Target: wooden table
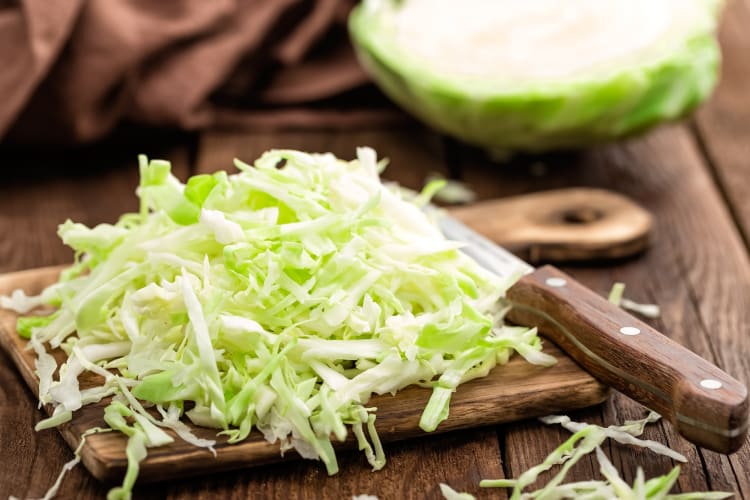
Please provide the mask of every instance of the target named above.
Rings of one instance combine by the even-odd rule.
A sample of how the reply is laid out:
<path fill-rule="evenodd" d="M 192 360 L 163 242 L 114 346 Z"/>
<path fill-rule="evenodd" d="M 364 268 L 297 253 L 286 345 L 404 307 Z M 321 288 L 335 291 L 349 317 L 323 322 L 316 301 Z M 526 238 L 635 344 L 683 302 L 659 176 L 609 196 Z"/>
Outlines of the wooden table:
<path fill-rule="evenodd" d="M 432 170 L 467 182 L 483 199 L 569 186 L 594 186 L 615 190 L 630 196 L 655 214 L 656 226 L 652 249 L 638 258 L 614 263 L 569 267 L 567 271 L 598 292 L 605 293 L 615 280 L 627 283 L 627 296 L 638 301 L 659 303 L 664 314 L 652 324 L 747 384 L 750 380 L 750 70 L 750 0 L 730 1 L 720 34 L 725 56 L 722 83 L 713 98 L 689 121 L 660 128 L 639 139 L 577 153 L 519 157 L 503 164 L 492 164 L 481 153 L 441 137 L 408 120 L 399 126 L 341 131 L 207 132 L 197 135 L 158 136 L 156 140 L 118 141 L 62 153 L 3 149 L 0 154 L 3 182 L 0 186 L 0 272 L 68 262 L 72 256 L 55 237 L 56 226 L 66 218 L 90 224 L 114 220 L 121 212 L 137 208 L 133 191 L 137 181 L 136 152 L 170 159 L 181 177 L 198 172 L 230 167 L 233 156 L 250 162 L 266 149 L 280 147 L 332 152 L 350 159 L 357 145 L 370 145 L 392 160 L 386 176 L 418 189 Z M 540 461 L 568 436 L 567 432 L 532 420 L 453 433 L 386 446 L 388 466 L 373 474 L 361 453 L 341 454 L 341 474 L 329 478 L 319 463 L 303 461 L 136 487 L 135 498 L 344 498 L 366 493 L 385 499 L 439 498 L 438 483 L 444 482 L 482 498 L 506 498 L 503 490 L 479 490 L 478 483 L 481 478 L 515 477 Z M 56 431 L 33 432 L 34 424 L 43 416 L 5 354 L 0 354 L 0 451 L 4 465 L 0 470 L 0 496 L 40 497 L 72 454 Z M 750 440 L 733 456 L 725 456 L 694 447 L 677 435 L 669 425 L 661 422 L 648 428 L 644 436 L 665 443 L 689 457 L 674 491 L 727 490 L 750 499 Z M 605 450 L 626 480 L 632 483 L 637 466 L 643 466 L 647 477 L 664 474 L 675 464 L 647 452 L 607 444 Z M 574 419 L 608 425 L 644 415 L 642 407 L 616 394 L 602 406 L 570 413 Z M 70 472 L 60 491 L 60 498 L 101 498 L 107 490 L 80 467 Z M 599 477 L 593 457 L 574 469 L 570 481 Z"/>

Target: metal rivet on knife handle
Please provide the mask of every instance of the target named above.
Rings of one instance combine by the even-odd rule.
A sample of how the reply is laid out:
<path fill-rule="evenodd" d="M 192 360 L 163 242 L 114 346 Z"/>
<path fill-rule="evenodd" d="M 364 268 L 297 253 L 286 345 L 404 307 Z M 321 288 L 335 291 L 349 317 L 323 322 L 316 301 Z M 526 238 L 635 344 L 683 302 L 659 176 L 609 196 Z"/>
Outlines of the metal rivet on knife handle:
<path fill-rule="evenodd" d="M 703 388 L 715 390 L 715 389 L 719 389 L 721 388 L 723 384 L 719 381 L 714 379 L 703 379 L 705 380 L 701 380 L 700 384 Z"/>
<path fill-rule="evenodd" d="M 641 332 L 641 330 L 635 327 L 629 326 L 623 326 L 619 331 L 621 334 L 631 336 L 639 335 Z"/>
<path fill-rule="evenodd" d="M 565 279 L 557 277 L 551 277 L 546 280 L 546 284 L 549 286 L 557 288 L 563 287 L 568 283 Z"/>

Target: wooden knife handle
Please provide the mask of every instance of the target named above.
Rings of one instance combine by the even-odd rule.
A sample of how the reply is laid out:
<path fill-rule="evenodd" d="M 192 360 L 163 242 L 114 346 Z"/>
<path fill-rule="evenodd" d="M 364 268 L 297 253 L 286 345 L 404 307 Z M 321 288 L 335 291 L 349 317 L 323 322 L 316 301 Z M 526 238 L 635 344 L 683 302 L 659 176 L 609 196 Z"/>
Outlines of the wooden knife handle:
<path fill-rule="evenodd" d="M 589 372 L 606 384 L 659 413 L 670 421 L 682 436 L 700 446 L 723 453 L 732 453 L 743 444 L 748 426 L 748 396 L 746 387 L 720 369 L 588 289 L 554 267 L 545 266 L 522 278 L 507 291 L 507 298 L 513 306 L 508 319 L 519 324 L 536 326 Z"/>

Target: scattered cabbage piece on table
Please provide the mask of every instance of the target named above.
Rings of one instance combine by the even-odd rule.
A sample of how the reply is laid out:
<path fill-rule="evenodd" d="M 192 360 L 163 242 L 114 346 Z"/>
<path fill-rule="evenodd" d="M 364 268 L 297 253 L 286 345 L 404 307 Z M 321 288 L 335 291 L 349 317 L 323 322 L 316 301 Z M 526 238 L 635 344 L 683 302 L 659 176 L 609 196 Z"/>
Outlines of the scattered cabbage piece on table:
<path fill-rule="evenodd" d="M 495 487 L 512 488 L 510 500 L 578 499 L 603 500 L 619 499 L 624 500 L 704 500 L 729 498 L 733 494 L 725 492 L 698 492 L 679 494 L 669 494 L 680 473 L 680 466 L 676 467 L 666 475 L 645 480 L 643 471 L 639 466 L 633 486 L 626 483 L 601 449 L 601 445 L 609 438 L 621 443 L 644 448 L 681 462 L 687 461 L 684 456 L 662 444 L 654 441 L 639 439 L 646 425 L 661 419 L 657 413 L 651 411 L 645 418 L 634 421 L 627 421 L 624 425 L 604 427 L 571 421 L 570 417 L 554 415 L 540 418 L 545 424 L 559 424 L 574 434 L 548 456 L 543 462 L 527 470 L 516 479 L 481 480 L 480 487 Z M 562 483 L 572 466 L 591 452 L 595 452 L 604 479 Z M 537 480 L 540 474 L 560 465 L 560 471 L 541 489 L 531 492 L 522 491 Z"/>
<path fill-rule="evenodd" d="M 472 190 L 470 186 L 463 182 L 455 179 L 446 179 L 442 174 L 436 173 L 430 173 L 425 180 L 425 190 L 433 186 L 436 190 L 431 200 L 449 205 L 469 204 L 474 202 L 478 199 L 476 192 Z"/>
<path fill-rule="evenodd" d="M 61 239 L 75 251 L 75 263 L 37 298 L 18 293 L 3 299 L 2 305 L 24 311 L 40 303 L 56 306 L 51 315 L 20 317 L 18 328 L 36 354 L 40 402 L 53 406 L 53 415 L 36 426 L 41 430 L 69 420 L 82 406 L 111 398 L 103 414 L 109 427 L 127 435 L 127 472 L 121 487 L 110 490 L 109 498 L 128 498 L 149 448 L 171 443 L 170 429 L 181 439 L 214 453 L 215 440 L 197 438 L 184 421 L 214 429 L 231 443 L 241 442 L 255 429 L 284 450 L 295 449 L 302 457 L 321 460 L 331 475 L 339 470 L 331 439 L 344 440 L 350 428 L 374 470 L 386 463 L 375 425 L 376 409 L 366 406 L 372 394 L 393 393 L 410 384 L 431 384 L 434 390 L 419 425 L 432 431 L 448 416 L 451 396 L 460 383 L 487 372 L 515 351 L 538 363 L 546 363 L 535 329 L 503 326 L 501 298 L 508 284 L 460 252 L 461 243 L 446 240 L 420 207 L 426 199 L 380 182 L 382 166 L 371 149 L 361 148 L 355 161 L 288 150 L 268 151 L 251 165 L 236 161 L 239 172 L 196 175 L 183 184 L 171 174 L 169 162 L 140 158 L 139 212 L 124 214 L 117 223 L 90 228 L 68 220 L 58 228 Z M 81 390 L 78 377 L 86 371 L 100 375 L 102 385 Z M 49 351 L 60 348 L 68 357 L 59 367 Z"/>
<path fill-rule="evenodd" d="M 645 317 L 653 319 L 660 317 L 661 313 L 660 307 L 656 304 L 647 304 L 639 303 L 624 297 L 625 283 L 617 282 L 613 284 L 608 297 L 608 301 L 623 309 L 635 312 Z"/>

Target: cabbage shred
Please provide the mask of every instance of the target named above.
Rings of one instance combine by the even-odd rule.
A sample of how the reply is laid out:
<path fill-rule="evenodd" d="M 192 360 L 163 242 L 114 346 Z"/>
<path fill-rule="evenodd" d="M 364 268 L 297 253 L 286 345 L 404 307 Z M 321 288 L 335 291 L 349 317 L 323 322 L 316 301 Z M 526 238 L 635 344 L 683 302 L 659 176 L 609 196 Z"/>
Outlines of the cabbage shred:
<path fill-rule="evenodd" d="M 602 500 L 718 500 L 732 497 L 730 492 L 694 492 L 673 494 L 669 493 L 677 481 L 681 469 L 677 465 L 669 473 L 646 480 L 642 468 L 638 467 L 634 483 L 630 486 L 620 476 L 617 470 L 600 448 L 608 438 L 620 443 L 643 448 L 680 462 L 688 462 L 683 455 L 658 442 L 641 439 L 646 425 L 657 421 L 662 417 L 651 410 L 645 418 L 633 421 L 626 421 L 624 425 L 611 425 L 605 428 L 597 425 L 575 422 L 565 415 L 551 415 L 539 419 L 546 424 L 558 424 L 573 433 L 571 437 L 548 455 L 543 462 L 527 470 L 516 479 L 502 479 L 482 480 L 479 486 L 487 488 L 500 487 L 513 489 L 509 496 L 510 500 L 554 500 L 577 499 Z M 567 483 L 562 483 L 571 467 L 581 459 L 592 452 L 595 454 L 603 480 L 590 480 Z M 526 488 L 536 482 L 540 475 L 556 466 L 561 466 L 556 475 L 540 489 L 532 492 L 523 492 Z"/>
<path fill-rule="evenodd" d="M 460 383 L 485 373 L 516 351 L 537 363 L 551 364 L 534 329 L 504 326 L 502 297 L 508 284 L 460 252 L 461 243 L 447 241 L 419 205 L 427 200 L 380 182 L 379 173 L 384 166 L 370 148 L 359 148 L 357 161 L 345 162 L 331 156 L 284 150 L 266 152 L 252 166 L 236 161 L 239 172 L 192 176 L 184 185 L 170 173 L 170 163 L 140 157 L 139 213 L 124 214 L 115 225 L 103 224 L 90 228 L 68 220 L 58 228 L 61 239 L 75 251 L 75 262 L 57 282 L 35 299 L 16 293 L 19 309 L 37 301 L 58 306 L 52 315 L 19 319 L 19 327 L 38 356 L 39 402 L 52 404 L 55 412 L 37 428 L 57 426 L 83 406 L 113 396 L 104 413 L 108 426 L 127 435 L 128 470 L 122 486 L 111 491 L 109 498 L 128 498 L 148 448 L 172 442 L 168 429 L 188 442 L 214 452 L 215 441 L 197 438 L 183 421 L 214 428 L 232 444 L 244 440 L 255 428 L 283 451 L 294 448 L 302 457 L 322 460 L 329 474 L 339 471 L 331 439 L 343 441 L 351 428 L 374 470 L 386 463 L 375 427 L 375 409 L 366 406 L 372 394 L 393 393 L 410 384 L 432 386 L 433 393 L 419 424 L 429 432 L 448 416 L 451 396 Z M 102 385 L 81 390 L 78 378 L 85 370 L 101 375 Z M 47 349 L 61 348 L 69 357 L 59 368 Z M 2 303 L 13 306 L 13 296 Z"/>

